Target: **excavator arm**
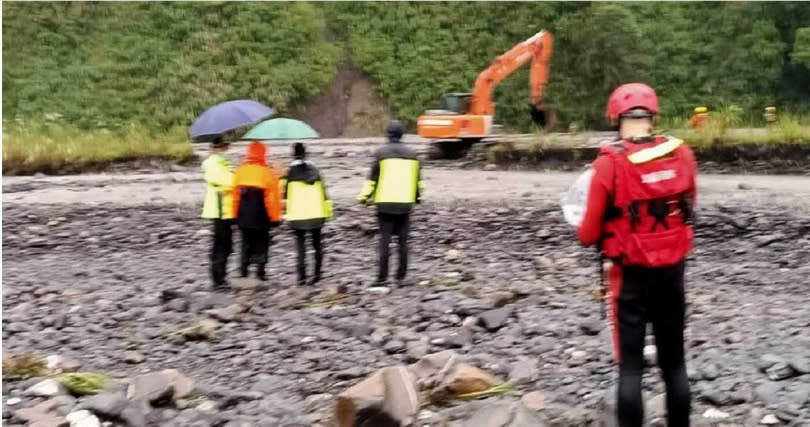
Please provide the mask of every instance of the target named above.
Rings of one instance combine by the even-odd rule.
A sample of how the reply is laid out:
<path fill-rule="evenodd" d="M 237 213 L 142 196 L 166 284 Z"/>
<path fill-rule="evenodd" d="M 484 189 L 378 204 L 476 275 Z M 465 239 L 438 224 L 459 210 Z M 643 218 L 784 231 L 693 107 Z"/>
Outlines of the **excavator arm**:
<path fill-rule="evenodd" d="M 495 104 L 493 100 L 494 87 L 513 72 L 528 61 L 532 60 L 530 75 L 531 104 L 533 108 L 532 115 L 534 120 L 542 125 L 546 123 L 545 110 L 543 103 L 545 87 L 549 76 L 550 62 L 553 51 L 553 36 L 545 30 L 541 31 L 497 58 L 489 67 L 480 73 L 476 80 L 469 109 L 470 114 L 493 116 L 495 112 Z"/>

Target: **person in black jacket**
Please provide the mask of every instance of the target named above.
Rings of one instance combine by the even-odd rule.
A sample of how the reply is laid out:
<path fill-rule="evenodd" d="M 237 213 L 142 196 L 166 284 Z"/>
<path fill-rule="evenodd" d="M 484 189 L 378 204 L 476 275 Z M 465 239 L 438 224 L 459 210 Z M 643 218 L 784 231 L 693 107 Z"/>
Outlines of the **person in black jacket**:
<path fill-rule="evenodd" d="M 410 213 L 413 205 L 421 202 L 422 187 L 420 162 L 415 152 L 401 142 L 405 127 L 397 120 L 392 120 L 386 128 L 388 144 L 378 149 L 371 167 L 370 174 L 357 198 L 361 203 L 371 202 L 377 206 L 380 227 L 378 284 L 386 283 L 388 277 L 389 257 L 389 247 L 392 235 L 398 235 L 399 263 L 396 275 L 397 281 L 401 282 L 406 278 L 408 263 L 408 237 L 410 225 Z"/>
<path fill-rule="evenodd" d="M 327 196 L 321 175 L 316 167 L 310 162 L 306 160 L 306 151 L 304 145 L 300 143 L 295 143 L 293 149 L 294 160 L 291 164 L 286 175 L 281 181 L 286 208 L 285 217 L 295 234 L 297 243 L 297 262 L 298 284 L 314 284 L 321 280 L 323 260 L 322 229 L 326 221 L 332 214 L 332 203 Z M 306 234 L 311 234 L 315 255 L 314 275 L 307 283 L 306 264 Z"/>

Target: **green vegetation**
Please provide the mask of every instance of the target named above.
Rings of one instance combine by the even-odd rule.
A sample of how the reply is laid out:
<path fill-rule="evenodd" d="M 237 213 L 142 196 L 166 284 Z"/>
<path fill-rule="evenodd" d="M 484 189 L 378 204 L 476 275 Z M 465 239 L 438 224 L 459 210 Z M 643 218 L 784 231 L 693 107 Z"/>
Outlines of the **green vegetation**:
<path fill-rule="evenodd" d="M 767 104 L 802 114 L 810 109 L 810 8 L 799 2 L 616 3 L 583 2 L 391 3 L 360 2 L 312 3 L 194 2 L 37 3 L 3 2 L 3 119 L 42 120 L 46 114 L 60 113 L 67 124 L 82 129 L 141 127 L 163 133 L 175 126 L 185 126 L 206 107 L 226 99 L 253 98 L 289 113 L 321 94 L 344 61 L 349 61 L 376 81 L 392 112 L 412 125 L 423 110 L 436 107 L 441 93 L 470 90 L 477 75 L 498 55 L 545 27 L 557 37 L 547 102 L 559 112 L 559 129 L 566 129 L 572 121 L 587 129 L 604 129 L 604 102 L 611 89 L 625 81 L 646 81 L 660 91 L 663 118 L 685 120 L 695 105 L 707 105 L 713 112 L 731 104 L 740 106 L 740 120 L 747 125 L 764 125 L 760 113 Z M 497 86 L 498 120 L 511 129 L 524 131 L 533 129 L 528 114 L 528 66 Z"/>
<path fill-rule="evenodd" d="M 62 374 L 59 378 L 61 383 L 71 394 L 80 396 L 97 394 L 109 380 L 105 375 L 91 372 L 78 372 L 76 373 L 70 373 Z"/>
<path fill-rule="evenodd" d="M 56 122 L 28 122 L 21 120 L 3 120 L 3 173 L 7 175 L 24 174 L 39 172 L 76 172 L 89 168 L 105 166 L 113 162 L 141 159 L 158 159 L 180 162 L 190 158 L 192 150 L 184 127 L 175 126 L 167 131 L 154 131 L 142 125 L 131 124 L 111 131 L 106 129 L 83 130 L 75 126 Z"/>

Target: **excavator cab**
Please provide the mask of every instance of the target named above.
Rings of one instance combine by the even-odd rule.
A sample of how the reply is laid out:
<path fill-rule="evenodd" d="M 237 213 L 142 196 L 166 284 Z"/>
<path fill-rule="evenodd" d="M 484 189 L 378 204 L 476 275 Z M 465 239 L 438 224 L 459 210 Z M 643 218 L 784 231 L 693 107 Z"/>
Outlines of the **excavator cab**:
<path fill-rule="evenodd" d="M 459 114 L 468 114 L 470 103 L 472 97 L 472 93 L 448 93 L 441 96 L 441 110 L 452 112 Z"/>

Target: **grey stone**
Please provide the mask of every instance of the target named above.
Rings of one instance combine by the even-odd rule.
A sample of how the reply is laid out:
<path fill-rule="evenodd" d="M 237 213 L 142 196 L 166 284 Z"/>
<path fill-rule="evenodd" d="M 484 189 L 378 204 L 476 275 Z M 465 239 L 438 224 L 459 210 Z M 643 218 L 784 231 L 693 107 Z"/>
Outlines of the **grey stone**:
<path fill-rule="evenodd" d="M 89 411 L 85 410 L 79 410 L 71 413 L 66 416 L 66 420 L 70 423 L 70 427 L 101 427 L 101 423 L 99 419 Z"/>
<path fill-rule="evenodd" d="M 477 314 L 482 326 L 486 329 L 491 332 L 497 331 L 499 329 L 506 323 L 512 312 L 511 307 L 506 306 L 484 312 Z"/>
<path fill-rule="evenodd" d="M 133 378 L 128 390 L 128 398 L 131 400 L 144 400 L 150 403 L 155 404 L 168 399 L 173 395 L 174 391 L 172 380 L 170 377 L 161 372 L 156 372 L 138 376 Z"/>
<path fill-rule="evenodd" d="M 502 404 L 493 404 L 481 407 L 480 409 L 473 413 L 473 415 L 464 422 L 463 427 L 506 427 L 512 418 L 513 405 L 501 403 Z"/>
<path fill-rule="evenodd" d="M 776 355 L 770 354 L 765 354 L 760 357 L 758 361 L 757 365 L 761 372 L 766 372 L 770 368 L 778 363 L 784 362 L 784 359 Z"/>
<path fill-rule="evenodd" d="M 411 341 L 407 343 L 406 355 L 409 362 L 415 362 L 419 360 L 428 354 L 429 350 L 429 345 L 421 341 Z"/>
<path fill-rule="evenodd" d="M 706 380 L 712 381 L 719 377 L 721 369 L 717 363 L 711 362 L 706 364 L 701 368 L 702 378 Z"/>
<path fill-rule="evenodd" d="M 145 356 L 135 351 L 126 351 L 123 356 L 124 361 L 131 364 L 137 364 L 141 363 L 145 360 Z"/>
<path fill-rule="evenodd" d="M 283 390 L 289 386 L 287 380 L 280 376 L 267 374 L 260 374 L 251 389 L 263 393 L 267 395 L 271 395 Z"/>
<path fill-rule="evenodd" d="M 795 356 L 790 360 L 789 364 L 792 369 L 798 373 L 803 375 L 806 374 L 810 374 L 810 361 L 807 357 L 801 356 Z"/>
<path fill-rule="evenodd" d="M 548 425 L 545 419 L 541 414 L 531 410 L 521 405 L 519 405 L 515 411 L 512 421 L 507 425 L 510 427 L 545 427 Z"/>
<path fill-rule="evenodd" d="M 784 362 L 779 362 L 767 369 L 767 373 L 769 378 L 774 381 L 779 381 L 792 378 L 799 374 L 788 364 Z"/>
<path fill-rule="evenodd" d="M 778 394 L 782 387 L 780 384 L 773 382 L 767 382 L 755 388 L 754 393 L 754 397 L 758 400 L 768 405 L 776 404 L 779 400 Z"/>
<path fill-rule="evenodd" d="M 536 360 L 527 358 L 521 358 L 513 365 L 509 375 L 509 380 L 513 382 L 517 385 L 523 385 L 531 383 L 537 379 L 538 369 Z"/>
<path fill-rule="evenodd" d="M 106 418 L 118 418 L 129 402 L 122 394 L 101 394 L 89 397 L 79 405 L 80 408 L 89 410 L 96 414 Z"/>
<path fill-rule="evenodd" d="M 29 396 L 46 397 L 52 397 L 67 394 L 67 391 L 57 379 L 50 378 L 38 382 L 25 390 L 24 394 Z"/>

